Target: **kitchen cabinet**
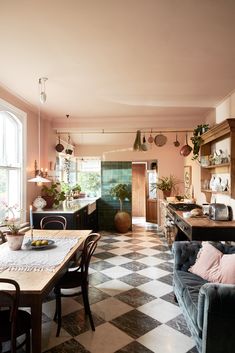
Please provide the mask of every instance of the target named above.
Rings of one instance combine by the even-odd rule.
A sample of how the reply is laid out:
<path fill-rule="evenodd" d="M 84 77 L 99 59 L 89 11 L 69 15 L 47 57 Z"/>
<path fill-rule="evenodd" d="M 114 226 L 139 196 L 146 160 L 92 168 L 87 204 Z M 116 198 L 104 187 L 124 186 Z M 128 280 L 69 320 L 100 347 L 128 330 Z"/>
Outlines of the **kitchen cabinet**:
<path fill-rule="evenodd" d="M 232 198 L 235 198 L 235 119 L 226 119 L 226 120 L 216 125 L 202 135 L 203 142 L 201 146 L 201 191 L 205 194 L 207 202 L 211 202 L 211 198 L 212 194 L 218 193 L 228 195 Z M 227 157 L 220 160 L 216 160 L 208 165 L 202 162 L 208 156 L 213 154 L 217 150 L 224 150 L 220 146 L 226 145 L 227 153 Z M 213 189 L 212 185 L 212 179 L 217 183 Z M 217 184 L 221 182 L 221 186 Z"/>
<path fill-rule="evenodd" d="M 168 213 L 168 202 L 165 200 L 160 200 L 159 203 L 160 209 L 160 213 L 159 224 L 165 236 L 168 245 L 171 245 L 175 239 L 176 233 L 177 235 L 177 230 L 175 225 L 173 221 L 169 218 Z"/>
<path fill-rule="evenodd" d="M 48 216 L 61 215 L 65 217 L 67 221 L 67 229 L 89 229 L 93 231 L 97 231 L 98 229 L 97 204 L 96 200 L 92 202 L 84 202 L 74 206 L 70 207 L 62 206 L 57 209 L 52 209 L 44 210 L 41 212 L 33 212 L 33 223 L 35 229 L 40 229 L 40 222 L 43 217 Z"/>

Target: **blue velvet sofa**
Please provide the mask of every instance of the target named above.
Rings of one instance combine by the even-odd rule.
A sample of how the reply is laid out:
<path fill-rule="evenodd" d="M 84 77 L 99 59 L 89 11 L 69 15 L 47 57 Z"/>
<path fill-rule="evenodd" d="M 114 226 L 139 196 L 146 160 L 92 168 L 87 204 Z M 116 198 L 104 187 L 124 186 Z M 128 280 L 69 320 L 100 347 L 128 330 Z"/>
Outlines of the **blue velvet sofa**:
<path fill-rule="evenodd" d="M 235 353 L 235 285 L 220 284 L 214 283 L 210 283 L 195 274 L 188 272 L 189 267 L 195 263 L 198 252 L 201 246 L 200 242 L 192 241 L 175 241 L 173 245 L 174 260 L 173 283 L 174 293 L 179 304 L 182 309 L 185 318 L 189 329 L 196 343 L 197 348 L 200 353 Z M 235 253 L 235 246 L 227 245 L 218 242 L 211 244 L 224 253 Z"/>

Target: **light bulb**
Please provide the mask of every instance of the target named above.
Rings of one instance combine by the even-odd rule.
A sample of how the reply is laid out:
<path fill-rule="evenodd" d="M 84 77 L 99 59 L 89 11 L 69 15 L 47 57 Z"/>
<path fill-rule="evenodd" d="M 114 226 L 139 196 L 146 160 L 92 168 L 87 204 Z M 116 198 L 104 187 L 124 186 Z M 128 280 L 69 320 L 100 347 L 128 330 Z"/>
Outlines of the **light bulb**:
<path fill-rule="evenodd" d="M 46 93 L 42 91 L 40 94 L 40 101 L 43 105 L 46 101 L 46 97 L 47 99 Z"/>

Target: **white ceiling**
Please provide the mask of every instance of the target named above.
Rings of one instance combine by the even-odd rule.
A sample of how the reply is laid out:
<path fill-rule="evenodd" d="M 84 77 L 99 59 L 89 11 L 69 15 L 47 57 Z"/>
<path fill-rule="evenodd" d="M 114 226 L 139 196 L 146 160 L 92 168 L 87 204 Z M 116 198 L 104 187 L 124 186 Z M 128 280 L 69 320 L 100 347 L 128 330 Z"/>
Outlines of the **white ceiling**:
<path fill-rule="evenodd" d="M 38 77 L 49 77 L 46 85 L 47 101 L 43 108 L 43 114 L 53 121 L 53 127 L 58 130 L 70 131 L 72 139 L 77 143 L 83 143 L 76 131 L 124 131 L 152 128 L 156 130 L 181 129 L 188 129 L 203 121 L 207 113 L 235 89 L 235 0 L 65 0 L 7 0 L 0 0 L 0 31 L 1 35 L 0 74 L 0 85 L 21 98 L 36 108 L 38 104 Z M 71 115 L 67 120 L 66 114 Z"/>

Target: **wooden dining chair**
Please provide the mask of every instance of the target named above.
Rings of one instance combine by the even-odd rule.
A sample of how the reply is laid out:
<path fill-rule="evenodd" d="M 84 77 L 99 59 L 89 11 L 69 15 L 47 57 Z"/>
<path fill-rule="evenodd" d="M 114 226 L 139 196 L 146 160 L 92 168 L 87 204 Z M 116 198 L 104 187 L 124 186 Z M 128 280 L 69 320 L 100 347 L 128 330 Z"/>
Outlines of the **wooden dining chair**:
<path fill-rule="evenodd" d="M 0 290 L 0 353 L 2 350 L 3 343 L 7 343 L 9 340 L 11 349 L 6 352 L 16 353 L 16 350 L 25 345 L 25 352 L 30 353 L 30 339 L 31 319 L 31 315 L 27 312 L 18 308 L 20 295 L 20 288 L 17 282 L 10 279 L 0 278 L 0 283 L 7 284 L 7 288 Z M 25 339 L 21 343 L 17 345 L 17 337 L 22 336 L 20 335 L 25 335 Z"/>
<path fill-rule="evenodd" d="M 54 321 L 57 319 L 57 331 L 56 336 L 58 337 L 60 333 L 61 327 L 62 316 L 61 309 L 61 297 L 71 297 L 75 296 L 82 295 L 84 306 L 85 312 L 88 316 L 92 330 L 95 331 L 95 328 L 90 308 L 88 292 L 89 284 L 89 266 L 91 258 L 97 246 L 98 240 L 100 239 L 101 235 L 97 233 L 91 233 L 86 239 L 81 253 L 81 257 L 77 261 L 74 267 L 70 267 L 63 277 L 58 281 L 54 289 L 55 294 L 56 298 L 56 309 L 54 317 Z M 71 294 L 63 293 L 63 289 L 77 289 Z"/>
<path fill-rule="evenodd" d="M 67 228 L 67 221 L 65 217 L 63 216 L 57 215 L 53 216 L 54 215 L 50 216 L 46 216 L 41 219 L 40 224 L 40 228 L 43 229 L 63 229 L 63 230 Z"/>

